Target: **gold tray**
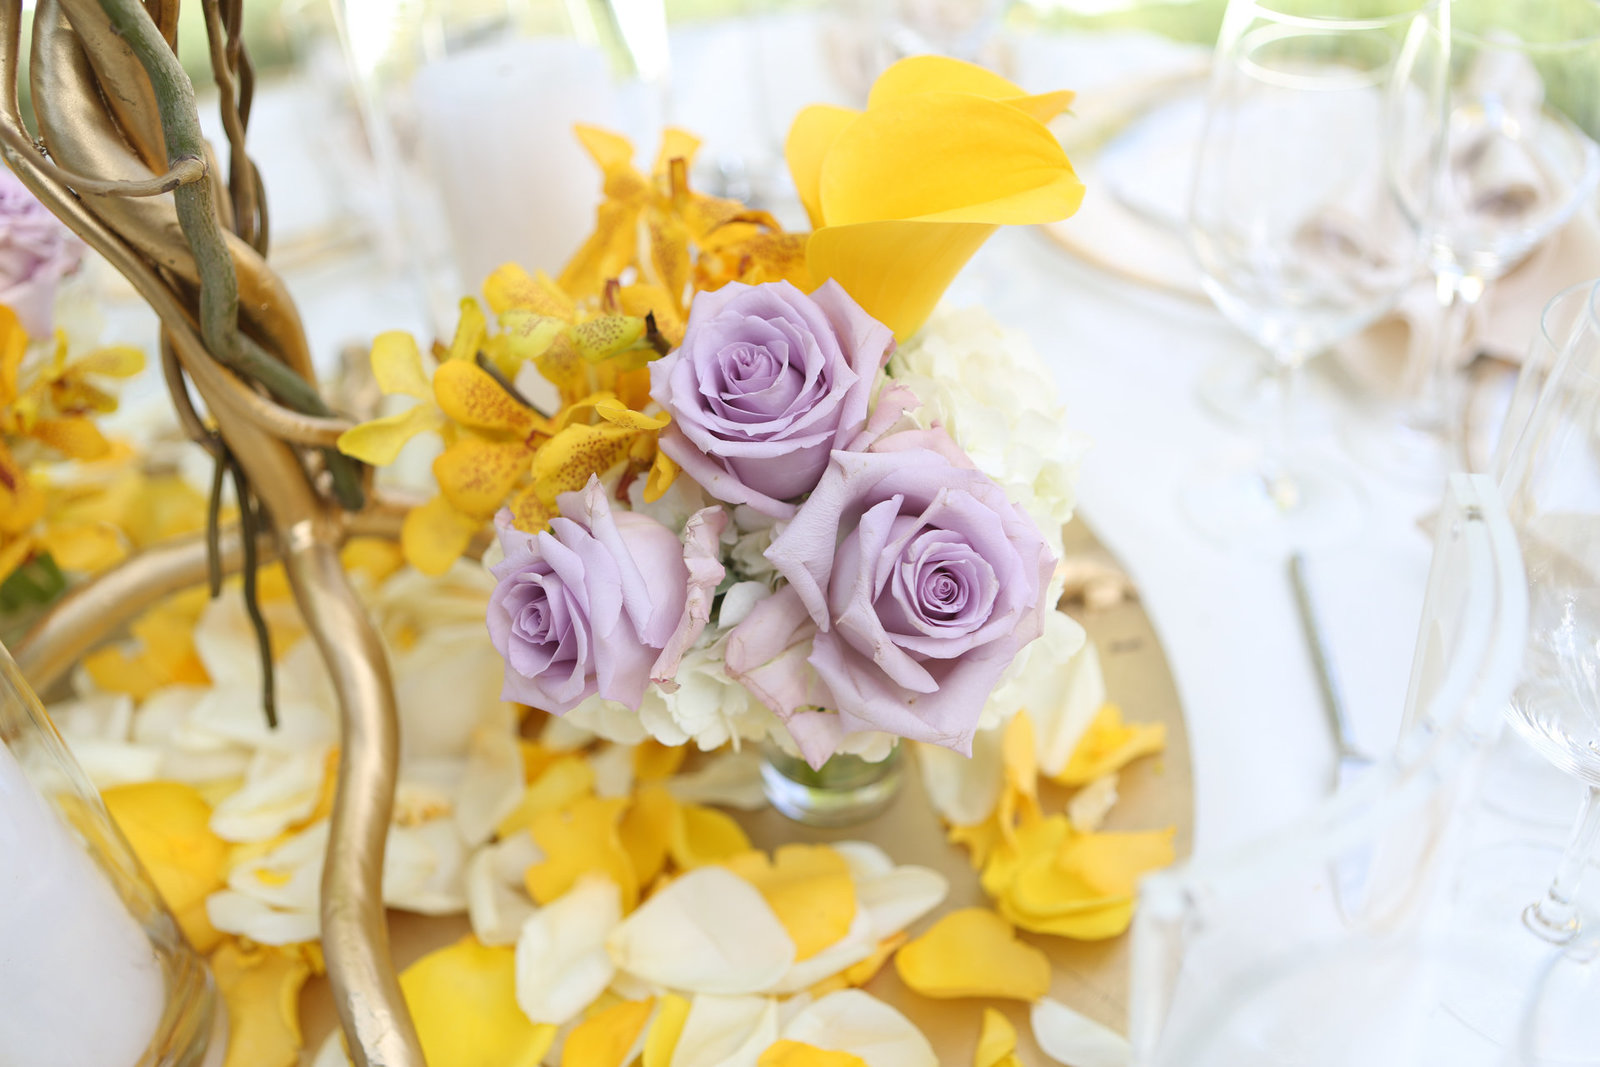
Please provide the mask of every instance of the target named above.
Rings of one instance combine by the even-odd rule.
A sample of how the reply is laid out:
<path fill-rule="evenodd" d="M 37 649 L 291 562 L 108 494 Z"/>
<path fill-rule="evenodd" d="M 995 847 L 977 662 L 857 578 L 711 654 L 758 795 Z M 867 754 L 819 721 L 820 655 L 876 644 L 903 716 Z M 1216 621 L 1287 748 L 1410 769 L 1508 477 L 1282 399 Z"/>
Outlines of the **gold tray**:
<path fill-rule="evenodd" d="M 1136 598 L 1091 612 L 1076 602 L 1062 607 L 1085 626 L 1100 655 L 1109 698 L 1120 705 L 1129 721 L 1165 723 L 1168 731 L 1165 753 L 1135 762 L 1119 774 L 1118 801 L 1107 819 L 1106 829 L 1135 830 L 1175 826 L 1177 857 L 1187 856 L 1193 843 L 1193 790 L 1188 736 L 1173 679 L 1155 630 Z M 834 830 L 797 825 L 771 809 L 735 815 L 757 847 L 769 850 L 783 843 L 865 840 L 882 846 L 897 862 L 927 866 L 943 873 L 951 884 L 944 910 L 988 903 L 963 848 L 949 844 L 914 768 L 909 768 L 902 791 L 886 814 L 867 824 Z M 901 984 L 891 962 L 864 988 L 901 1011 L 925 1033 L 946 1065 L 971 1063 L 985 1005 L 1002 1009 L 1017 1028 L 1019 1059 L 1029 1067 L 1053 1065 L 1033 1043 L 1026 1005 L 1017 1002 L 968 999 L 942 1002 L 912 994 Z M 1048 952 L 1054 969 L 1051 996 L 1119 1032 L 1127 1032 L 1129 936 L 1102 942 L 1078 942 L 1052 936 L 1022 935 Z M 470 929 L 464 916 L 436 918 L 391 911 L 391 935 L 395 964 L 402 968 L 428 952 L 459 940 Z M 308 1060 L 336 1024 L 326 979 L 309 982 L 300 997 Z M 1115 562 L 1084 523 L 1076 520 L 1065 529 L 1068 560 L 1114 568 Z M 1060 810 L 1070 792 L 1045 783 L 1040 794 L 1046 810 Z M 932 915 L 910 929 L 913 937 L 933 921 Z"/>

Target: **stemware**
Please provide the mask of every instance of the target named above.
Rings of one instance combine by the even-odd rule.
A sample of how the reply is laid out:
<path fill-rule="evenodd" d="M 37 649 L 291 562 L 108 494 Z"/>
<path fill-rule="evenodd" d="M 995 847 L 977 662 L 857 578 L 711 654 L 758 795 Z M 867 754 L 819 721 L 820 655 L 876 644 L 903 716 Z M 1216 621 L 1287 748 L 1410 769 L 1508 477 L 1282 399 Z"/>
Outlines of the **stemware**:
<path fill-rule="evenodd" d="M 1600 1018 L 1593 1009 L 1600 1000 L 1600 941 L 1588 938 L 1565 951 L 1551 955 L 1535 979 L 1521 1023 L 1516 1048 L 1504 1067 L 1572 1067 L 1600 1064 Z"/>
<path fill-rule="evenodd" d="M 1202 274 L 1202 284 L 1222 313 L 1270 353 L 1280 376 L 1278 428 L 1262 461 L 1210 463 L 1184 486 L 1185 508 L 1202 531 L 1225 543 L 1256 542 L 1276 547 L 1336 538 L 1360 518 L 1360 499 L 1352 483 L 1331 471 L 1308 464 L 1290 451 L 1295 387 L 1302 367 L 1315 354 L 1363 327 L 1388 309 L 1418 268 L 1420 248 L 1384 178 L 1384 97 L 1406 40 L 1440 19 L 1438 3 L 1367 4 L 1367 17 L 1338 17 L 1338 0 L 1232 0 L 1226 11 L 1214 64 L 1205 129 L 1197 156 L 1189 217 L 1189 239 Z"/>
<path fill-rule="evenodd" d="M 1459 468 L 1459 364 L 1473 310 L 1487 287 L 1568 221 L 1600 184 L 1600 149 L 1591 138 L 1600 130 L 1600 5 L 1590 0 L 1451 0 L 1439 21 L 1408 41 L 1396 70 L 1396 90 L 1389 96 L 1389 169 L 1399 201 L 1424 242 L 1441 309 L 1429 356 L 1403 420 L 1370 457 L 1401 478 L 1438 485 L 1447 471 Z"/>
<path fill-rule="evenodd" d="M 1508 705 L 1511 722 L 1543 757 L 1585 784 L 1584 798 L 1575 829 L 1544 897 L 1526 908 L 1523 919 L 1531 931 L 1558 944 L 1574 938 L 1581 924 L 1575 898 L 1585 866 L 1600 844 L 1600 286 L 1590 291 L 1584 315 L 1551 371 L 1520 438 L 1507 461 L 1502 490 L 1526 562 L 1530 608 L 1528 638 L 1521 678 Z"/>

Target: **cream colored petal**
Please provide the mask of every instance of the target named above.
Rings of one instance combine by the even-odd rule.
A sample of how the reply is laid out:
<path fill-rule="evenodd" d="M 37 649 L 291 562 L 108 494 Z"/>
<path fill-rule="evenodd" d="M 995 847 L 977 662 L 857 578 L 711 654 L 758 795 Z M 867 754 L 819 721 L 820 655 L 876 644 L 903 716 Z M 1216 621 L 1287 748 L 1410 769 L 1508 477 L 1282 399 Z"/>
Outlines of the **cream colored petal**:
<path fill-rule="evenodd" d="M 754 996 L 719 996 L 697 995 L 692 999 L 689 1013 L 671 1058 L 671 1067 L 755 1067 L 761 1053 L 778 1038 L 777 1002 L 770 998 Z"/>
<path fill-rule="evenodd" d="M 634 783 L 634 746 L 614 744 L 601 746 L 599 751 L 589 756 L 588 761 L 595 774 L 595 793 L 602 797 L 622 797 L 632 794 Z"/>
<path fill-rule="evenodd" d="M 310 1067 L 349 1067 L 351 1062 L 345 1053 L 342 1041 L 342 1032 L 336 1026 L 334 1031 L 327 1036 L 310 1063 Z"/>
<path fill-rule="evenodd" d="M 675 798 L 682 802 L 727 807 L 749 811 L 760 810 L 768 804 L 762 787 L 760 755 L 752 750 L 723 752 L 708 759 L 692 772 L 674 775 L 665 785 Z"/>
<path fill-rule="evenodd" d="M 849 930 L 841 940 L 806 959 L 795 963 L 781 979 L 766 991 L 777 994 L 790 994 L 803 992 L 819 982 L 871 956 L 877 945 L 870 915 L 864 907 L 857 909 Z"/>
<path fill-rule="evenodd" d="M 512 717 L 502 712 L 503 706 L 497 705 L 470 738 L 464 773 L 456 793 L 454 817 L 462 837 L 469 847 L 480 845 L 492 836 L 495 826 L 516 807 L 524 789 L 523 760 Z"/>
<path fill-rule="evenodd" d="M 62 736 L 91 783 L 102 790 L 117 786 L 152 781 L 163 777 L 164 753 L 161 747 L 81 736 L 63 729 Z"/>
<path fill-rule="evenodd" d="M 948 881 L 944 876 L 929 868 L 908 865 L 898 867 L 889 873 L 856 882 L 858 905 L 871 918 L 873 940 L 879 941 L 907 927 L 939 906 L 948 894 Z"/>
<path fill-rule="evenodd" d="M 216 805 L 211 820 L 212 829 L 223 839 L 236 842 L 255 842 L 273 839 L 294 824 L 311 816 L 322 793 L 329 748 L 320 747 L 292 753 L 260 752 L 252 761 L 243 786 Z"/>
<path fill-rule="evenodd" d="M 1060 774 L 1065 768 L 1079 742 L 1106 701 L 1106 688 L 1097 651 L 1092 643 L 1084 642 L 1074 656 L 1043 665 L 1027 679 L 1028 690 L 1024 704 L 1034 725 L 1040 772 L 1048 776 Z M 1067 641 L 1071 635 L 1054 636 L 1052 630 L 1062 631 L 1079 625 L 1059 611 L 1047 614 L 1045 641 Z"/>
<path fill-rule="evenodd" d="M 1032 1006 L 1030 1018 L 1035 1040 L 1044 1053 L 1056 1062 L 1074 1067 L 1127 1067 L 1131 1059 L 1131 1046 L 1125 1037 L 1053 999 L 1043 998 Z"/>
<path fill-rule="evenodd" d="M 1118 799 L 1117 788 L 1118 774 L 1111 772 L 1095 780 L 1077 791 L 1067 804 L 1067 815 L 1075 831 L 1086 834 L 1100 829 L 1107 815 Z"/>
<path fill-rule="evenodd" d="M 665 987 L 698 993 L 741 994 L 764 990 L 782 978 L 794 961 L 796 947 L 771 908 L 753 886 L 721 867 L 707 866 L 688 872 L 654 894 L 619 926 L 607 944 L 619 969 Z"/>
<path fill-rule="evenodd" d="M 621 897 L 617 885 L 605 877 L 585 876 L 560 898 L 529 916 L 522 927 L 516 946 L 516 1001 L 531 1021 L 560 1025 L 578 1016 L 608 987 L 616 969 L 606 950 L 607 940 L 621 920 Z"/>
<path fill-rule="evenodd" d="M 466 846 L 453 819 L 442 818 L 411 827 L 391 826 L 387 841 L 384 860 L 383 889 L 385 903 L 394 908 L 430 915 L 455 914 L 465 909 L 464 869 L 467 856 Z"/>
<path fill-rule="evenodd" d="M 524 880 L 527 869 L 543 857 L 529 834 L 519 833 L 503 841 L 480 847 L 468 861 L 464 874 L 468 916 L 475 935 L 486 945 L 512 945 L 516 943 L 524 922 L 536 911 L 535 905 L 526 892 Z"/>
<path fill-rule="evenodd" d="M 861 1058 L 871 1067 L 937 1067 L 939 1061 L 928 1041 L 912 1023 L 892 1007 L 862 991 L 851 989 L 833 993 L 820 999 L 805 1009 L 783 1028 L 782 1037 L 824 1049 L 848 1052 Z"/>
<path fill-rule="evenodd" d="M 262 944 L 285 945 L 315 940 L 321 936 L 319 915 L 316 909 L 281 909 L 272 907 L 253 897 L 229 889 L 212 894 L 206 901 L 207 916 L 218 931 L 236 934 Z"/>
<path fill-rule="evenodd" d="M 1003 779 L 1001 767 L 1001 729 L 981 730 L 974 735 L 971 759 L 939 746 L 920 744 L 915 745 L 916 760 L 930 803 L 947 822 L 965 826 L 983 822 L 994 810 L 999 801 Z"/>
<path fill-rule="evenodd" d="M 399 709 L 403 753 L 406 759 L 462 757 L 469 753 L 474 733 L 484 717 L 502 714 L 500 694 L 505 666 L 486 638 L 481 615 L 475 625 L 451 626 L 424 632 L 411 648 L 394 653 L 391 660 Z"/>
<path fill-rule="evenodd" d="M 318 906 L 324 855 L 328 838 L 328 823 L 323 819 L 261 855 L 235 864 L 228 873 L 228 885 L 230 889 L 276 908 L 314 912 Z"/>

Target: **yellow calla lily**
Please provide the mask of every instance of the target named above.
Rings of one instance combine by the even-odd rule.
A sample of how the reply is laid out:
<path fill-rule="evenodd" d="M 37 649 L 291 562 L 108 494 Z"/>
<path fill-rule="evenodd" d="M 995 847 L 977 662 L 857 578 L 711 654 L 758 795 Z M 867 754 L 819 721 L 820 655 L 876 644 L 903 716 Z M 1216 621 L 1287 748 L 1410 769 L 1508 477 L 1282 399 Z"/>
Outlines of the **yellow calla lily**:
<path fill-rule="evenodd" d="M 485 946 L 470 936 L 417 960 L 400 975 L 400 985 L 415 1025 L 426 1062 L 432 1067 L 537 1067 L 554 1041 L 556 1026 L 531 1023 L 518 1006 L 515 994 L 515 949 L 508 946 Z"/>
<path fill-rule="evenodd" d="M 878 79 L 866 110 L 856 114 L 834 107 L 806 109 L 797 120 L 785 145 L 791 172 L 815 228 L 807 245 L 807 270 L 814 285 L 833 277 L 870 314 L 891 327 L 902 342 L 920 326 L 968 258 L 1000 225 L 1044 223 L 1071 216 L 1084 192 L 1062 148 L 1043 123 L 1070 103 L 1070 93 L 1030 95 L 1003 79 L 966 63 L 937 57 L 915 57 L 894 65 Z"/>

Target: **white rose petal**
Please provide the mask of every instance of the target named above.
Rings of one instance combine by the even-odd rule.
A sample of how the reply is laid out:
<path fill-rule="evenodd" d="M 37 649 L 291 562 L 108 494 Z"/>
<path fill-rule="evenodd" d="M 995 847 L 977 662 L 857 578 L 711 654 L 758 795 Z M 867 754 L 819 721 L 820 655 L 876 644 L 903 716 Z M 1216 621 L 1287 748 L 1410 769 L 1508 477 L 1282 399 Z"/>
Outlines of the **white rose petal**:
<path fill-rule="evenodd" d="M 1074 829 L 1080 833 L 1092 833 L 1100 829 L 1106 817 L 1118 799 L 1117 789 L 1118 775 L 1113 771 L 1083 786 L 1069 801 L 1066 807 L 1068 818 Z"/>
<path fill-rule="evenodd" d="M 858 907 L 870 916 L 874 940 L 880 940 L 900 931 L 937 907 L 948 895 L 948 881 L 944 876 L 928 868 L 906 865 L 882 875 L 856 882 Z"/>
<path fill-rule="evenodd" d="M 272 839 L 297 822 L 310 817 L 322 792 L 329 748 L 313 748 L 297 752 L 281 753 L 263 750 L 252 760 L 243 786 L 219 802 L 213 811 L 210 823 L 212 830 L 224 840 L 236 842 L 256 842 Z"/>
<path fill-rule="evenodd" d="M 565 895 L 527 917 L 516 943 L 516 1000 L 523 1011 L 534 1023 L 562 1024 L 576 1017 L 606 989 L 615 974 L 615 967 L 606 949 L 607 940 L 621 920 L 621 895 L 614 881 L 592 874 L 579 880 Z"/>
<path fill-rule="evenodd" d="M 761 758 L 755 751 L 725 752 L 712 756 L 694 771 L 673 776 L 666 783 L 667 790 L 680 802 L 707 805 L 716 805 L 749 811 L 760 810 L 767 806 L 761 775 Z"/>
<path fill-rule="evenodd" d="M 84 736 L 62 729 L 62 737 L 92 784 L 102 790 L 117 786 L 151 781 L 161 777 L 166 755 L 160 747 Z"/>
<path fill-rule="evenodd" d="M 692 999 L 689 1012 L 670 1060 L 670 1067 L 755 1067 L 761 1054 L 778 1039 L 778 1011 L 776 1001 L 770 998 L 754 996 L 719 996 L 697 995 Z"/>
<path fill-rule="evenodd" d="M 931 805 L 947 821 L 956 825 L 974 825 L 987 819 L 998 803 L 1003 786 L 1002 759 L 1002 730 L 997 728 L 979 730 L 973 737 L 971 758 L 943 747 L 922 743 L 915 744 L 916 761 Z"/>
<path fill-rule="evenodd" d="M 723 595 L 716 622 L 717 629 L 729 630 L 744 620 L 758 603 L 770 596 L 773 591 L 769 584 L 763 581 L 741 581 L 730 586 Z"/>
<path fill-rule="evenodd" d="M 858 907 L 849 929 L 843 938 L 814 955 L 791 966 L 786 974 L 766 991 L 777 994 L 800 993 L 821 981 L 871 956 L 877 945 L 872 918 L 864 908 Z"/>
<path fill-rule="evenodd" d="M 582 742 L 565 746 L 569 748 L 581 747 L 596 736 L 621 744 L 636 745 L 650 736 L 642 722 L 639 713 L 618 702 L 591 695 L 562 716 L 551 721 L 562 725 L 546 727 L 545 735 L 570 735 L 575 742 L 578 736 L 571 731 L 582 730 L 584 738 Z M 546 741 L 546 747 L 554 747 Z"/>
<path fill-rule="evenodd" d="M 1131 1059 L 1131 1045 L 1125 1037 L 1053 999 L 1043 998 L 1032 1006 L 1030 1018 L 1035 1040 L 1043 1052 L 1056 1062 L 1074 1067 L 1127 1067 Z"/>
<path fill-rule="evenodd" d="M 469 859 L 464 874 L 468 916 L 475 935 L 485 945 L 510 945 L 516 942 L 523 924 L 536 909 L 525 889 L 524 875 L 528 867 L 541 860 L 540 850 L 529 834 L 517 834 L 504 841 L 480 847 Z"/>
<path fill-rule="evenodd" d="M 617 928 L 607 945 L 619 969 L 658 985 L 697 993 L 740 994 L 764 990 L 783 977 L 795 960 L 795 945 L 764 898 L 752 885 L 722 867 L 703 867 L 688 872 L 653 895 Z"/>
<path fill-rule="evenodd" d="M 387 837 L 383 876 L 384 903 L 399 909 L 431 915 L 455 914 L 466 908 L 464 871 L 467 855 L 466 846 L 453 819 L 441 818 L 415 826 L 392 826 Z"/>
<path fill-rule="evenodd" d="M 1077 648 L 1057 660 L 1043 654 L 1031 658 L 1025 685 L 1032 700 L 1027 705 L 1034 726 L 1040 771 L 1049 775 L 1057 774 L 1064 769 L 1077 745 L 1106 701 L 1106 689 L 1098 655 L 1093 645 L 1079 640 Z M 1060 649 L 1074 636 L 1062 632 L 1067 625 L 1082 633 L 1077 624 L 1059 612 L 1049 612 L 1044 636 L 1035 645 L 1054 641 Z"/>
<path fill-rule="evenodd" d="M 130 741 L 134 707 L 133 699 L 125 694 L 96 694 L 75 700 L 59 702 L 48 706 L 49 718 L 62 733 L 86 740 L 121 742 Z"/>
<path fill-rule="evenodd" d="M 500 820 L 514 810 L 524 790 L 523 761 L 513 718 L 497 705 L 472 736 L 460 785 L 455 796 L 454 815 L 457 826 L 468 845 L 475 846 L 488 840 Z"/>
<path fill-rule="evenodd" d="M 251 896 L 230 890 L 222 890 L 210 895 L 206 902 L 208 918 L 219 931 L 241 935 L 261 944 L 286 945 L 314 940 L 320 937 L 320 921 L 317 909 L 281 909 L 270 906 Z"/>
<path fill-rule="evenodd" d="M 588 757 L 588 762 L 595 775 L 595 791 L 598 796 L 609 798 L 625 797 L 631 794 L 634 783 L 634 747 L 610 743 Z"/>
<path fill-rule="evenodd" d="M 229 888 L 272 907 L 315 912 L 319 904 L 321 875 L 329 834 L 328 821 L 321 820 L 291 837 L 262 855 L 234 865 L 227 878 Z"/>
<path fill-rule="evenodd" d="M 803 1010 L 783 1028 L 781 1037 L 827 1050 L 847 1052 L 864 1060 L 869 1067 L 938 1067 L 938 1059 L 928 1041 L 912 1023 L 892 1007 L 862 991 L 852 989 L 836 992 L 822 998 Z"/>

